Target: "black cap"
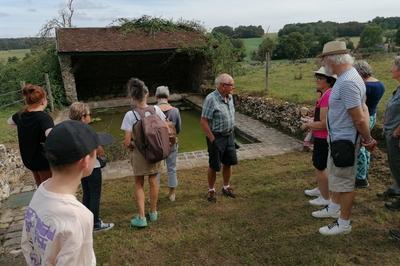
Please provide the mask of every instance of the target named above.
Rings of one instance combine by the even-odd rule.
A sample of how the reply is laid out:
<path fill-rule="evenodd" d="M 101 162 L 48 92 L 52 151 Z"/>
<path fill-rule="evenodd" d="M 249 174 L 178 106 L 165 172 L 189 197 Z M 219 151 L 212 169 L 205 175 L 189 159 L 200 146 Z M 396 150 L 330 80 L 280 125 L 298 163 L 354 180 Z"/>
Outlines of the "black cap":
<path fill-rule="evenodd" d="M 45 153 L 50 165 L 56 166 L 61 165 L 70 164 L 80 160 L 94 150 L 100 145 L 109 144 L 109 137 L 99 137 L 91 127 L 79 121 L 69 120 L 61 123 L 55 126 L 47 137 L 45 144 Z"/>

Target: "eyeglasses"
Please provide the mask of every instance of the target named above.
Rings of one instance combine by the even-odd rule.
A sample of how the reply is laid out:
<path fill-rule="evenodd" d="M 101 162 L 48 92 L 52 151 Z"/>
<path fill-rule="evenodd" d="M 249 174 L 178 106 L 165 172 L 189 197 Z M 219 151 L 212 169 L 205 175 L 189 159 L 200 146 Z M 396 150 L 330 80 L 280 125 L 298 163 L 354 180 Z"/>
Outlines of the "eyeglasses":
<path fill-rule="evenodd" d="M 226 83 L 222 83 L 223 86 L 231 87 L 234 88 L 234 84 Z"/>
<path fill-rule="evenodd" d="M 315 79 L 318 80 L 326 80 L 326 78 L 321 76 L 315 76 Z"/>
<path fill-rule="evenodd" d="M 86 113 L 88 114 L 83 114 L 83 117 L 90 116 L 91 116 L 91 113 Z"/>

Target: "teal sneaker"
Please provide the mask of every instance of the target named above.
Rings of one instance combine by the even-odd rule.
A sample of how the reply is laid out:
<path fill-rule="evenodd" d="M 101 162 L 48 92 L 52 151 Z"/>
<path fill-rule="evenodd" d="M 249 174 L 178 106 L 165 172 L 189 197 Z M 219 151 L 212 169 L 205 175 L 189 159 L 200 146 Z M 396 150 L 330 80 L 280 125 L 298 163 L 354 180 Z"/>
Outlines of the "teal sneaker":
<path fill-rule="evenodd" d="M 151 222 L 153 222 L 157 221 L 159 214 L 156 210 L 155 212 L 149 212 L 149 217 Z"/>
<path fill-rule="evenodd" d="M 141 217 L 137 216 L 133 218 L 130 222 L 131 226 L 141 228 L 147 227 L 147 221 L 146 217 Z"/>

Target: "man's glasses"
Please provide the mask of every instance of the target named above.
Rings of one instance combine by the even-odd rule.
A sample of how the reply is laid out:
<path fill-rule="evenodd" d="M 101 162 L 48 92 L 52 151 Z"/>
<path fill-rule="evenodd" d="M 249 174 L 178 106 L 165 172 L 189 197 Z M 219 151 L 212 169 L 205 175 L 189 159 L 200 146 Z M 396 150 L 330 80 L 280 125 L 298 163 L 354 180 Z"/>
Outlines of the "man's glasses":
<path fill-rule="evenodd" d="M 230 87 L 234 88 L 234 84 L 226 83 L 222 83 L 223 86 Z"/>

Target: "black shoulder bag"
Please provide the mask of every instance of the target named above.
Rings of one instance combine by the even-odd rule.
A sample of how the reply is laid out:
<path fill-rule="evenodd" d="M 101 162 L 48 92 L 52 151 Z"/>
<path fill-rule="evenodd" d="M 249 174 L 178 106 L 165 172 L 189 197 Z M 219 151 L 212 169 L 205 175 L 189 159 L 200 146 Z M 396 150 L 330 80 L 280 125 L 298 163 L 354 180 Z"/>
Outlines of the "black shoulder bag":
<path fill-rule="evenodd" d="M 329 135 L 330 149 L 330 154 L 333 160 L 334 165 L 337 167 L 349 167 L 354 165 L 355 161 L 355 143 L 357 142 L 358 134 L 358 130 L 357 132 L 354 144 L 352 141 L 348 140 L 341 140 L 331 141 L 331 137 Z M 329 124 L 329 120 L 327 117 L 328 127 L 329 131 L 331 131 L 330 128 Z"/>

